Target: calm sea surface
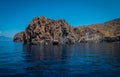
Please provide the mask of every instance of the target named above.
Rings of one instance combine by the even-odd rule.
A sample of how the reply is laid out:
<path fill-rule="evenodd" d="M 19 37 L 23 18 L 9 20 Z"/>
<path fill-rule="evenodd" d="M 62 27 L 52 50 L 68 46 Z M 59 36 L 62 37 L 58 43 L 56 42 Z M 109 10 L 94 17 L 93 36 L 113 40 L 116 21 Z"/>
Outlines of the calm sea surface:
<path fill-rule="evenodd" d="M 120 43 L 84 43 L 72 45 L 54 46 L 37 46 L 33 45 L 29 46 L 28 45 L 24 45 L 21 43 L 16 43 L 8 41 L 9 42 L 0 42 L 0 77 L 120 77 Z"/>

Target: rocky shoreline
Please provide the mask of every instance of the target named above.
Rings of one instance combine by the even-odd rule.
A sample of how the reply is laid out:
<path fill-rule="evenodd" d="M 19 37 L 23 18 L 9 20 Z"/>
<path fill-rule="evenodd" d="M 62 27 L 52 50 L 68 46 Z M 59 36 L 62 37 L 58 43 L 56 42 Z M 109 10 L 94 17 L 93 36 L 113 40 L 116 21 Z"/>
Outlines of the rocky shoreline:
<path fill-rule="evenodd" d="M 85 42 L 91 42 L 89 41 L 96 42 L 120 42 L 120 19 L 115 19 L 111 21 L 103 23 L 104 24 L 97 24 L 86 26 L 72 27 L 64 20 L 55 20 L 44 17 L 37 17 L 33 19 L 29 24 L 25 31 L 18 33 L 14 36 L 14 42 L 23 42 L 24 44 L 28 44 L 43 45 L 54 44 L 52 45 L 65 44 L 71 44 Z"/>

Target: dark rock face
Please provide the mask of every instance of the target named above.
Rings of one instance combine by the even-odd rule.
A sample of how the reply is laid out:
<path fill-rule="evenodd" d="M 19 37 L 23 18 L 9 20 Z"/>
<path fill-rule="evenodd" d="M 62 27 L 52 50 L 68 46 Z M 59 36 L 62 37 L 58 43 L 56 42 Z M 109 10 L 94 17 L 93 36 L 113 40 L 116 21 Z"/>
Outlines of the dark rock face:
<path fill-rule="evenodd" d="M 14 41 L 17 42 L 23 42 L 24 40 L 23 41 L 23 36 L 24 32 L 19 32 L 21 33 L 17 33 L 14 37 Z"/>
<path fill-rule="evenodd" d="M 68 43 L 72 44 L 70 43 L 75 43 L 75 39 L 73 34 L 72 36 L 72 33 L 70 31 L 70 26 L 64 21 L 66 20 L 56 20 L 48 19 L 44 17 L 38 17 L 34 19 L 30 22 L 30 23 L 26 29 L 23 33 L 24 34 L 19 35 L 21 34 L 17 34 L 14 39 L 14 41 L 20 41 L 18 40 L 22 41 L 26 44 L 47 44 L 45 45 L 50 44 L 63 44 Z M 23 38 L 23 40 L 21 40 L 19 39 Z M 22 35 L 24 36 L 21 36 Z"/>
<path fill-rule="evenodd" d="M 38 18 L 34 18 L 30 23 L 26 29 L 26 30 L 22 32 L 15 35 L 14 37 L 14 41 L 17 42 L 24 42 L 24 44 L 38 44 L 43 45 L 52 44 L 56 45 L 57 44 L 72 44 L 78 42 L 90 42 L 88 41 L 97 42 L 113 42 L 120 41 L 120 19 L 116 19 L 102 24 L 98 24 L 87 26 L 81 26 L 76 28 L 74 27 L 70 27 L 68 23 L 64 20 L 55 20 L 49 19 L 45 17 L 36 17 Z"/>
<path fill-rule="evenodd" d="M 105 38 L 100 41 L 102 42 L 120 42 L 120 36 L 116 36 L 118 37 L 105 37 Z"/>

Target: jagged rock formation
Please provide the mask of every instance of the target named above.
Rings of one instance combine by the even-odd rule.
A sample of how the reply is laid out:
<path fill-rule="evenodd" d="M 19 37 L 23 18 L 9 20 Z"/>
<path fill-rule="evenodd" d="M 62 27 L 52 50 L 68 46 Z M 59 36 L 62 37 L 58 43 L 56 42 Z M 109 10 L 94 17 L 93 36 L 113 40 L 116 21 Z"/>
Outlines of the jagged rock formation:
<path fill-rule="evenodd" d="M 120 19 L 116 19 L 102 24 L 98 24 L 86 26 L 81 26 L 74 28 L 76 27 L 70 27 L 70 25 L 64 20 L 55 20 L 49 19 L 45 17 L 36 17 L 38 18 L 34 18 L 30 23 L 26 29 L 26 30 L 22 32 L 15 35 L 14 40 L 16 42 L 24 42 L 26 44 L 72 44 L 78 42 L 86 42 L 90 41 L 97 42 L 113 42 L 120 41 Z"/>
<path fill-rule="evenodd" d="M 70 32 L 70 28 L 69 24 L 67 24 L 65 20 L 55 20 L 49 19 L 45 17 L 38 17 L 34 19 L 30 22 L 30 23 L 26 29 L 23 33 L 24 34 L 20 34 L 20 33 L 16 35 L 15 34 L 14 41 L 19 41 L 19 39 L 23 38 L 23 42 L 26 44 L 60 44 L 69 43 L 67 44 L 75 43 L 75 39 L 74 35 Z M 23 35 L 23 37 L 20 36 Z"/>

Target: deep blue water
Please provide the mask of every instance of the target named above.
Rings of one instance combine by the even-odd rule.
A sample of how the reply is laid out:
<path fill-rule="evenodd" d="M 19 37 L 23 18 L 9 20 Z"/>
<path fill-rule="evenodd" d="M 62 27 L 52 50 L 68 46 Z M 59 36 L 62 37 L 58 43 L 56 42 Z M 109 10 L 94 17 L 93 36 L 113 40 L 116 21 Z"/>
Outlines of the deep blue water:
<path fill-rule="evenodd" d="M 24 45 L 21 43 L 16 43 L 8 41 L 9 42 L 0 42 L 0 77 L 7 77 L 5 76 L 12 77 L 120 77 L 120 43 L 84 43 L 72 45 L 54 46 L 39 46 L 31 45 L 33 46 Z"/>

